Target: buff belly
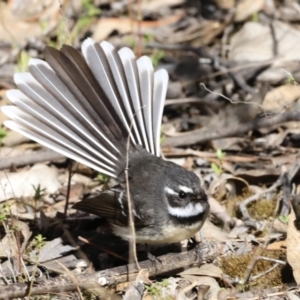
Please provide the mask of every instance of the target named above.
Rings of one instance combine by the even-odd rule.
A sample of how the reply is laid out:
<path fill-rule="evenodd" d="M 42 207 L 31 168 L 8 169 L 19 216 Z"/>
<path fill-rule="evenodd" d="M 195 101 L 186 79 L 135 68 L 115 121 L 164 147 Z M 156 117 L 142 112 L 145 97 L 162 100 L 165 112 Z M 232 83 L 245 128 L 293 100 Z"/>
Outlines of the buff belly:
<path fill-rule="evenodd" d="M 187 239 L 195 235 L 199 231 L 204 222 L 200 221 L 188 226 L 169 224 L 165 226 L 160 232 L 152 228 L 144 228 L 135 233 L 136 235 L 136 243 L 144 243 L 152 245 L 161 244 L 176 243 Z M 113 225 L 113 231 L 115 235 L 119 236 L 124 239 L 129 241 L 131 240 L 131 236 L 130 232 L 127 228 L 115 225 Z"/>

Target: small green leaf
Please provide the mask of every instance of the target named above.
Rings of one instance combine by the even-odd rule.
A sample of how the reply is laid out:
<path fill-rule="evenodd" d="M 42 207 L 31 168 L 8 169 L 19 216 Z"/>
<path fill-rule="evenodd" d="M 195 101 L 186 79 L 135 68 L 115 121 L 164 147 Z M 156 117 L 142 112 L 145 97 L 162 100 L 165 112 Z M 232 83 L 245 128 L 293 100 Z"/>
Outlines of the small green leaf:
<path fill-rule="evenodd" d="M 213 163 L 215 162 L 211 163 L 211 167 L 216 174 L 219 175 L 223 172 L 222 168 L 215 163 Z"/>
<path fill-rule="evenodd" d="M 106 185 L 109 183 L 110 179 L 110 177 L 104 174 L 100 173 L 97 175 L 97 178 L 101 184 Z"/>
<path fill-rule="evenodd" d="M 160 144 L 164 144 L 162 143 L 165 141 L 166 137 L 166 135 L 162 134 L 160 138 Z"/>
<path fill-rule="evenodd" d="M 281 215 L 278 217 L 280 221 L 286 224 L 287 224 L 289 220 L 289 216 L 287 215 L 288 216 L 282 215 Z"/>
<path fill-rule="evenodd" d="M 157 67 L 159 62 L 164 56 L 165 55 L 164 51 L 160 50 L 155 50 L 151 56 L 150 57 L 152 61 L 154 67 Z"/>
<path fill-rule="evenodd" d="M 31 244 L 34 248 L 38 250 L 42 248 L 46 243 L 46 238 L 44 237 L 40 234 L 39 234 L 35 236 L 31 243 Z"/>
<path fill-rule="evenodd" d="M 4 128 L 0 127 L 0 139 L 6 136 L 7 134 L 7 132 Z"/>
<path fill-rule="evenodd" d="M 259 17 L 258 13 L 254 13 L 253 15 L 252 13 L 251 21 L 257 23 L 259 22 Z"/>
<path fill-rule="evenodd" d="M 15 71 L 18 72 L 23 72 L 27 71 L 28 67 L 28 65 L 30 57 L 26 51 L 22 50 L 19 55 L 18 62 L 17 61 L 17 66 L 15 66 Z"/>
<path fill-rule="evenodd" d="M 42 189 L 39 183 L 37 187 L 36 187 L 33 185 L 32 184 L 34 191 L 35 189 L 35 194 L 33 198 L 37 201 L 37 200 L 41 199 L 41 198 L 46 190 L 46 188 L 44 188 Z"/>
<path fill-rule="evenodd" d="M 223 152 L 219 147 L 216 151 L 217 158 L 221 160 L 225 157 L 226 153 L 224 152 Z"/>

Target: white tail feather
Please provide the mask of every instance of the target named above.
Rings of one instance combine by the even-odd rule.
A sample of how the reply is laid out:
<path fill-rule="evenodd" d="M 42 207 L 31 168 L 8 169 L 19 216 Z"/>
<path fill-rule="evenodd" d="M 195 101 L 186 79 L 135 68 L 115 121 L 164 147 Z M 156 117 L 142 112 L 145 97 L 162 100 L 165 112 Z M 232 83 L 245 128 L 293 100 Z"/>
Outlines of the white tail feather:
<path fill-rule="evenodd" d="M 103 138 L 110 144 L 117 152 L 118 150 L 97 127 L 87 114 L 74 96 L 69 90 L 66 86 L 58 77 L 47 63 L 43 61 L 36 59 L 31 59 L 29 62 L 29 68 L 33 69 L 37 71 L 39 76 L 39 82 L 45 87 L 44 91 L 50 90 L 53 94 L 57 93 L 57 95 L 63 98 L 65 102 L 71 106 L 75 111 L 78 115 L 78 120 L 81 120 L 82 124 L 87 123 Z M 25 83 L 24 73 L 20 74 L 16 73 L 15 76 L 15 81 L 19 88 L 19 82 L 17 82 L 16 77 L 22 81 L 23 78 Z M 33 89 L 37 82 L 32 76 L 32 80 L 26 82 L 28 85 L 28 87 Z M 43 100 L 49 103 L 49 101 L 47 98 Z M 26 74 L 30 75 L 29 73 L 25 73 Z M 42 96 L 43 95 L 37 95 Z"/>
<path fill-rule="evenodd" d="M 168 79 L 168 74 L 166 70 L 162 69 L 160 70 L 155 72 L 154 77 L 153 103 L 153 112 L 152 116 L 153 120 L 153 129 L 155 148 L 155 153 L 158 157 L 160 154 L 160 134 L 161 122 L 166 93 L 167 89 Z"/>
<path fill-rule="evenodd" d="M 144 117 L 145 127 L 147 134 L 147 138 L 149 145 L 151 154 L 155 154 L 153 139 L 152 122 L 152 117 L 151 119 L 152 111 L 152 100 L 153 74 L 154 72 L 152 63 L 149 57 L 143 56 L 137 60 L 137 65 L 139 77 L 140 84 L 139 86 L 143 109 L 142 108 L 142 113 Z"/>
<path fill-rule="evenodd" d="M 4 125 L 12 130 L 13 130 L 47 147 L 64 155 L 93 169 L 112 177 L 116 178 L 116 175 L 112 172 L 100 167 L 98 164 L 93 163 L 86 158 L 88 157 L 79 155 L 73 151 L 63 147 L 44 136 L 37 133 L 31 130 L 26 126 L 23 126 L 19 123 L 9 120 L 5 121 L 4 120 Z"/>
<path fill-rule="evenodd" d="M 141 132 L 141 139 L 142 139 L 139 143 L 145 147 L 148 152 L 150 152 L 146 134 L 144 122 L 142 112 L 143 107 L 142 107 L 140 99 L 140 94 L 139 85 L 140 87 L 139 79 L 137 75 L 137 67 L 135 57 L 131 49 L 126 47 L 119 50 L 119 54 L 124 68 L 128 86 L 130 96 L 135 113 L 135 119 L 137 120 L 138 126 Z"/>
<path fill-rule="evenodd" d="M 7 97 L 16 105 L 19 110 L 24 112 L 31 116 L 32 118 L 40 121 L 51 128 L 57 133 L 61 133 L 67 136 L 75 143 L 80 146 L 89 150 L 89 151 L 94 153 L 96 157 L 105 161 L 109 164 L 115 166 L 115 163 L 112 162 L 112 159 L 117 162 L 117 157 L 116 157 L 110 153 L 108 154 L 112 155 L 108 158 L 102 154 L 89 144 L 87 143 L 77 134 L 78 130 L 72 130 L 64 124 L 58 120 L 55 116 L 55 112 L 52 114 L 47 111 L 29 99 L 19 91 L 17 90 L 11 90 L 7 92 Z M 13 120 L 14 113 L 17 113 L 14 106 L 8 106 L 3 108 L 3 112 L 10 115 Z M 88 133 L 83 130 L 82 133 L 88 135 Z"/>
<path fill-rule="evenodd" d="M 47 62 L 37 59 L 29 59 L 29 73 L 23 73 L 15 74 L 14 79 L 20 90 L 11 90 L 7 92 L 7 96 L 15 106 L 7 106 L 0 109 L 14 121 L 5 121 L 6 126 L 46 146 L 109 176 L 116 177 L 117 166 L 119 158 L 115 155 L 126 155 L 110 139 L 104 134 L 104 130 L 95 123 L 95 114 L 92 118 L 92 105 L 87 98 L 87 103 L 83 105 L 84 96 L 79 89 L 74 93 L 67 86 L 69 78 L 64 76 L 64 83 Z M 118 51 L 108 42 L 96 43 L 91 39 L 86 39 L 82 45 L 83 55 L 91 71 L 102 88 L 120 120 L 130 134 L 133 144 L 139 144 L 152 154 L 159 155 L 160 151 L 160 127 L 168 80 L 168 74 L 163 69 L 154 73 L 151 61 L 147 56 L 136 60 L 132 51 L 128 48 L 124 48 Z M 91 96 L 98 100 L 96 89 L 86 80 L 86 88 L 91 87 Z M 132 128 L 131 133 L 129 128 L 132 121 Z M 76 89 L 79 85 L 72 85 Z"/>
<path fill-rule="evenodd" d="M 114 52 L 114 47 L 109 43 L 104 41 L 100 43 L 100 45 L 102 50 L 105 54 L 110 66 L 114 79 L 116 85 L 121 98 L 120 100 L 123 104 L 125 108 L 129 122 L 129 126 L 132 121 L 132 130 L 137 139 L 136 142 L 133 138 L 134 143 L 142 143 L 139 131 L 136 123 L 134 114 L 131 107 L 129 97 L 128 88 L 126 84 L 127 79 L 124 72 L 122 65 L 118 61 L 119 57 L 115 56 L 118 54 Z"/>
<path fill-rule="evenodd" d="M 82 144 L 82 140 L 80 140 L 80 144 L 75 144 L 72 140 L 67 138 L 63 135 L 57 132 L 47 125 L 32 117 L 26 113 L 22 111 L 17 107 L 13 106 L 5 106 L 1 108 L 4 113 L 17 123 L 51 140 L 55 143 L 73 152 L 77 153 L 80 157 L 85 157 L 93 162 L 97 165 L 104 167 L 111 171 L 116 170 L 112 167 L 107 166 L 107 164 L 101 163 L 97 157 L 93 156 L 86 151 L 85 150 Z"/>
<path fill-rule="evenodd" d="M 98 83 L 101 85 L 104 91 L 110 100 L 115 110 L 125 126 L 130 133 L 128 122 L 127 124 L 126 118 L 123 111 L 120 106 L 118 98 L 118 92 L 111 69 L 116 67 L 114 61 L 111 57 L 111 52 L 114 48 L 109 44 L 113 48 L 107 53 L 107 57 L 105 57 L 105 53 L 99 53 L 95 47 L 95 42 L 91 38 L 87 38 L 83 43 L 81 48 L 84 56 Z M 133 136 L 131 134 L 131 140 L 135 143 Z M 115 73 L 119 73 L 117 69 Z M 112 67 L 107 64 L 110 63 Z M 120 76 L 119 74 L 116 75 Z"/>

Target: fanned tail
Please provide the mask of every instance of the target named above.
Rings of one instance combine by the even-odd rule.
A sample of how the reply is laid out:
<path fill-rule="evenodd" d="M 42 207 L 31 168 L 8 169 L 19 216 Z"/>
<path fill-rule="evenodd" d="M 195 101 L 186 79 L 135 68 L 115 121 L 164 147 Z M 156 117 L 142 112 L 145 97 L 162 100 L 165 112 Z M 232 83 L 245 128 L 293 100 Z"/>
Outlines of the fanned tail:
<path fill-rule="evenodd" d="M 80 52 L 70 46 L 64 45 L 60 51 L 50 47 L 45 47 L 44 54 L 46 62 L 38 59 L 31 59 L 29 63 L 29 73 L 21 73 L 15 74 L 14 78 L 19 90 L 8 90 L 7 96 L 15 106 L 6 106 L 1 109 L 11 120 L 5 122 L 6 126 L 64 155 L 82 163 L 102 173 L 116 177 L 120 161 L 126 152 L 126 143 L 129 133 L 132 145 L 140 144 L 149 152 L 155 155 L 159 155 L 160 127 L 169 74 L 164 69 L 154 72 L 152 64 L 148 57 L 142 57 L 136 60 L 132 51 L 128 48 L 122 48 L 119 52 L 108 42 L 96 43 L 91 39 L 86 39 L 82 46 L 83 57 Z M 132 121 L 132 131 L 129 130 Z"/>

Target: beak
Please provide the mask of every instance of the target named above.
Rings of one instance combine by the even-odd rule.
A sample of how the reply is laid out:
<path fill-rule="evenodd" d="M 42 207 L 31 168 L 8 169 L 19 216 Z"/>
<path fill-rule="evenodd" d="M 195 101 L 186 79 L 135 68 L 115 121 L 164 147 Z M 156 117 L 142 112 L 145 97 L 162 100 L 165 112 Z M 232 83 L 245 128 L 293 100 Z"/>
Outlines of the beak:
<path fill-rule="evenodd" d="M 196 203 L 203 202 L 207 202 L 208 200 L 208 199 L 207 195 L 203 192 L 201 193 L 200 193 L 196 195 L 191 199 L 192 201 L 192 202 Z"/>

